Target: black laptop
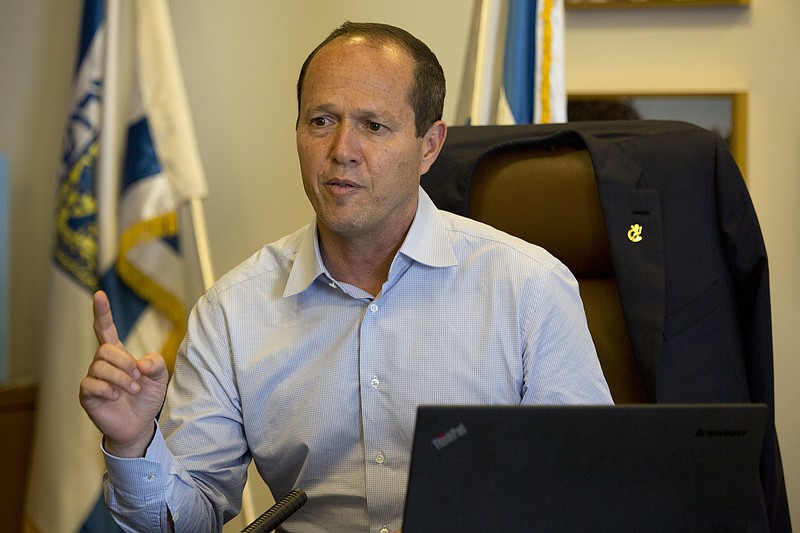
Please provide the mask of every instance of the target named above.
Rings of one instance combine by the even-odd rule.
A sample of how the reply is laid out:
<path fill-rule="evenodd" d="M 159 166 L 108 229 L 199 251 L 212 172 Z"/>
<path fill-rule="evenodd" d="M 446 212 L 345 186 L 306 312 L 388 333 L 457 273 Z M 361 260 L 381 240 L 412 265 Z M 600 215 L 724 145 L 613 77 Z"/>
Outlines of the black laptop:
<path fill-rule="evenodd" d="M 689 532 L 746 531 L 758 478 L 758 466 L 767 413 L 763 404 L 651 404 L 616 406 L 422 406 L 418 409 L 402 533 L 455 532 L 622 532 L 632 531 Z"/>

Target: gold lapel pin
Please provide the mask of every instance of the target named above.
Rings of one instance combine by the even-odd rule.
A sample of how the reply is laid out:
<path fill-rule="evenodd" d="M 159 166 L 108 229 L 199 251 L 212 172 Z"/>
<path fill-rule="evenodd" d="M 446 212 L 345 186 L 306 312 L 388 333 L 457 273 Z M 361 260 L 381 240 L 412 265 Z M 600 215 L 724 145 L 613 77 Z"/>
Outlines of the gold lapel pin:
<path fill-rule="evenodd" d="M 640 224 L 634 224 L 630 226 L 630 230 L 627 232 L 627 236 L 630 241 L 634 243 L 637 243 L 643 240 L 642 234 L 643 228 Z"/>

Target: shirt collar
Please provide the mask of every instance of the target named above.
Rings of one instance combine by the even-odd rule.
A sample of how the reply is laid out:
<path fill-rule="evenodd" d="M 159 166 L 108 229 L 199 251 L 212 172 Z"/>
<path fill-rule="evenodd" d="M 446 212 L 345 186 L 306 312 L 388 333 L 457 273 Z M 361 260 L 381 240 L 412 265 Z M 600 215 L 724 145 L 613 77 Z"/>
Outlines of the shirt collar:
<path fill-rule="evenodd" d="M 290 267 L 290 270 L 283 296 L 290 297 L 303 292 L 317 277 L 327 274 L 320 255 L 317 242 L 316 218 L 301 232 L 296 251 L 294 260 Z"/>
<path fill-rule="evenodd" d="M 419 190 L 417 212 L 407 235 L 398 252 L 412 260 L 433 267 L 447 267 L 457 265 L 457 260 L 448 236 L 446 225 L 438 209 L 420 186 Z M 318 243 L 318 233 L 315 218 L 301 233 L 294 261 L 291 267 L 283 297 L 291 297 L 305 290 L 321 275 L 333 281 L 322 260 Z"/>
<path fill-rule="evenodd" d="M 443 217 L 438 209 L 424 190 L 420 187 L 419 191 L 418 204 L 416 215 L 402 246 L 398 252 L 420 263 L 434 267 L 442 267 L 455 266 L 457 262 Z"/>

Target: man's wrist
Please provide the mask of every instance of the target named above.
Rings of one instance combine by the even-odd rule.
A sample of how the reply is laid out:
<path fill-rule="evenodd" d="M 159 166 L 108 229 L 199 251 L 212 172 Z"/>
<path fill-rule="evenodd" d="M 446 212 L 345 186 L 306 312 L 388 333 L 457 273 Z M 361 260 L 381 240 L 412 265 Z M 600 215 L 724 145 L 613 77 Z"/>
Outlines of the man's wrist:
<path fill-rule="evenodd" d="M 126 444 L 122 444 L 116 443 L 104 436 L 102 440 L 103 449 L 110 455 L 120 458 L 139 458 L 144 457 L 154 437 L 156 429 L 155 420 L 150 427 L 150 431 L 143 433 L 141 437 L 137 439 L 132 443 Z"/>

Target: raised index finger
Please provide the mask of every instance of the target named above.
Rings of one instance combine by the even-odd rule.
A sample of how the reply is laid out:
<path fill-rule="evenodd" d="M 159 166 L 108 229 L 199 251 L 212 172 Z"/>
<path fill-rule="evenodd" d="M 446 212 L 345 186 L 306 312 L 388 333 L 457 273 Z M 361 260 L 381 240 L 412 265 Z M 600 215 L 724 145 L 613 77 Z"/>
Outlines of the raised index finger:
<path fill-rule="evenodd" d="M 124 350 L 124 346 L 120 341 L 116 327 L 113 320 L 110 303 L 108 297 L 104 291 L 98 291 L 94 294 L 93 301 L 93 309 L 94 319 L 93 326 L 95 334 L 99 344 L 112 344 Z"/>

